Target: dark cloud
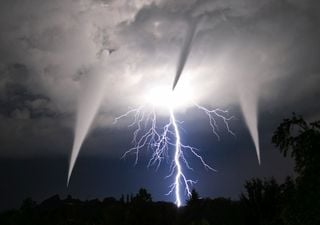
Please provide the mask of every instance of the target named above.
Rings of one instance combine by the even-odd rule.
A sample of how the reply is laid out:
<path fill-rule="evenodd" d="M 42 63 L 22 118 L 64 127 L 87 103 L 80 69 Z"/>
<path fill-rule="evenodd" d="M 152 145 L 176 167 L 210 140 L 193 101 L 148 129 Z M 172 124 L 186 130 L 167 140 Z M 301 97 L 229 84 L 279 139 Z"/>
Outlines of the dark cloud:
<path fill-rule="evenodd" d="M 310 120 L 320 119 L 319 89 L 320 79 L 320 13 L 319 1 L 280 0 L 238 0 L 153 0 L 106 0 L 52 1 L 34 0 L 30 1 L 4 0 L 0 3 L 0 140 L 1 145 L 0 158 L 13 160 L 12 165 L 0 163 L 2 171 L 14 169 L 22 158 L 47 157 L 62 155 L 67 160 L 71 150 L 75 123 L 78 118 L 88 118 L 89 113 L 93 115 L 85 126 L 93 128 L 84 144 L 83 155 L 93 157 L 103 155 L 114 165 L 125 149 L 130 146 L 131 134 L 126 122 L 113 126 L 114 118 L 125 112 L 128 108 L 139 105 L 146 94 L 146 90 L 157 85 L 172 85 L 178 59 L 190 21 L 197 19 L 199 23 L 181 79 L 181 85 L 191 84 L 197 101 L 206 106 L 227 108 L 238 119 L 230 123 L 238 137 L 234 140 L 224 135 L 221 142 L 225 141 L 227 146 L 218 145 L 207 127 L 206 120 L 197 114 L 190 105 L 178 110 L 177 115 L 185 122 L 188 139 L 203 150 L 211 162 L 216 162 L 219 172 L 209 185 L 200 186 L 206 195 L 214 195 L 214 187 L 220 190 L 217 195 L 223 193 L 223 184 L 217 187 L 215 183 L 236 181 L 225 190 L 224 195 L 235 196 L 244 179 L 254 176 L 274 175 L 281 179 L 292 170 L 292 162 L 283 160 L 270 144 L 272 132 L 283 118 L 289 116 L 294 111 Z M 261 145 L 262 167 L 257 166 L 252 142 L 242 121 L 244 121 L 239 108 L 240 101 L 249 100 L 253 110 L 257 110 Z M 66 169 L 59 168 L 59 190 L 63 193 Z M 6 179 L 23 179 L 13 172 L 6 175 Z M 155 190 L 159 190 L 153 180 L 146 184 Z M 10 187 L 21 183 L 13 181 L 6 186 L 7 193 Z M 77 172 L 75 182 L 83 184 Z M 200 180 L 211 179 L 211 175 L 204 175 Z M 91 112 L 95 107 L 99 110 L 96 116 Z M 144 185 L 142 178 L 134 186 Z M 130 167 L 122 175 L 135 170 Z M 110 173 L 106 178 L 115 179 Z M 111 194 L 120 192 L 112 190 Z M 124 188 L 122 192 L 130 191 Z"/>
<path fill-rule="evenodd" d="M 27 119 L 41 117 L 54 117 L 57 112 L 49 98 L 41 94 L 36 90 L 31 88 L 30 84 L 30 80 L 32 77 L 26 66 L 21 64 L 10 64 L 3 68 L 2 68 L 0 81 L 1 85 L 0 106 L 0 113 L 5 117 L 21 119 Z"/>

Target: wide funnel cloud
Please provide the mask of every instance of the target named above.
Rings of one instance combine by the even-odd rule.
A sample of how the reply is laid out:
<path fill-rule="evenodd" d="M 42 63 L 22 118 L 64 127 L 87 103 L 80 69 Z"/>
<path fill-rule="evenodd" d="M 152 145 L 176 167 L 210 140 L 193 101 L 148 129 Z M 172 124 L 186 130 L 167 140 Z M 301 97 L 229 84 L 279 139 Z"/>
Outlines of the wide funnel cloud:
<path fill-rule="evenodd" d="M 67 184 L 69 184 L 70 178 L 82 145 L 90 129 L 92 123 L 97 113 L 105 92 L 105 88 L 106 84 L 105 79 L 106 76 L 100 73 L 96 73 L 87 79 L 83 86 L 79 99 L 77 114 L 74 139 L 70 161 L 69 166 Z"/>

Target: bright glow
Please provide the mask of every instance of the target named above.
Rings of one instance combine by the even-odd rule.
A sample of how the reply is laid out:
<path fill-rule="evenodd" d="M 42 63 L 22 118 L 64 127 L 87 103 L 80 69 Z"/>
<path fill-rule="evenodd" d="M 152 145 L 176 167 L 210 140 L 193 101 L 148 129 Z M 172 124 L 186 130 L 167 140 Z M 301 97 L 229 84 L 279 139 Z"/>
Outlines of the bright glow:
<path fill-rule="evenodd" d="M 178 87 L 175 91 L 171 91 L 171 87 L 170 86 L 166 86 L 154 87 L 148 90 L 145 95 L 145 99 L 147 103 L 152 105 L 158 108 L 165 108 L 165 110 L 168 110 L 168 108 L 176 108 L 174 109 L 187 107 L 187 106 L 192 104 L 193 95 L 193 91 L 191 87 L 188 85 L 184 85 L 183 87 L 179 88 Z"/>
<path fill-rule="evenodd" d="M 194 156 L 207 170 L 216 171 L 209 165 L 208 165 L 199 153 L 199 150 L 189 145 L 182 143 L 179 128 L 183 123 L 175 118 L 174 107 L 179 95 L 176 95 L 176 99 L 171 96 L 175 94 L 170 91 L 161 93 L 161 89 L 153 89 L 148 95 L 149 101 L 145 104 L 130 110 L 124 114 L 116 118 L 114 122 L 116 123 L 121 119 L 132 116 L 134 121 L 128 126 L 136 128 L 133 134 L 133 147 L 124 153 L 123 158 L 131 154 L 135 155 L 135 164 L 138 163 L 140 151 L 149 149 L 152 153 L 147 167 L 154 166 L 159 169 L 160 164 L 166 159 L 170 159 L 170 168 L 168 178 L 174 177 L 172 183 L 169 187 L 168 195 L 174 193 L 175 197 L 175 203 L 179 208 L 183 203 L 182 199 L 183 189 L 186 197 L 191 196 L 191 186 L 197 182 L 187 178 L 184 172 L 185 169 L 193 170 L 184 153 Z M 209 126 L 218 139 L 220 138 L 217 131 L 218 125 L 217 121 L 219 120 L 223 122 L 228 132 L 233 134 L 229 127 L 228 123 L 233 117 L 228 116 L 228 112 L 220 109 L 207 109 L 206 107 L 193 103 L 193 107 L 198 109 L 208 117 Z M 163 120 L 159 121 L 158 116 L 158 107 L 161 106 L 161 110 L 166 112 L 167 122 L 163 124 Z M 190 97 L 190 104 L 192 103 Z"/>

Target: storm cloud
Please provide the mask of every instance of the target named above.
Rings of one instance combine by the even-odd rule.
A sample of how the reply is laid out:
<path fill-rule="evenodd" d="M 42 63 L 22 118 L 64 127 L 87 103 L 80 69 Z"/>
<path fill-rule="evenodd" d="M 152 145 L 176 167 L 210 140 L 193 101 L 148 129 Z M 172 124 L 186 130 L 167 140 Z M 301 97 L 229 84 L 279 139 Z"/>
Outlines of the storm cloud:
<path fill-rule="evenodd" d="M 320 3 L 314 0 L 79 0 L 53 1 L 49 0 L 1 0 L 0 7 L 0 178 L 0 210 L 18 206 L 24 198 L 30 196 L 40 201 L 53 194 L 69 194 L 86 199 L 131 193 L 143 186 L 151 191 L 154 200 L 174 201 L 170 196 L 165 195 L 169 181 L 159 182 L 159 178 L 166 177 L 171 163 L 163 163 L 158 171 L 144 169 L 149 159 L 146 150 L 140 157 L 142 163 L 133 168 L 134 160 L 129 156 L 127 161 L 118 160 L 131 145 L 133 127 L 128 127 L 129 121 L 123 120 L 113 124 L 115 118 L 143 102 L 150 89 L 160 86 L 167 86 L 171 90 L 176 73 L 182 69 L 182 73 L 175 91 L 189 85 L 197 103 L 207 107 L 227 109 L 234 118 L 229 124 L 235 136 L 230 135 L 221 125 L 220 141 L 212 134 L 206 115 L 197 111 L 191 103 L 175 109 L 176 118 L 181 122 L 181 137 L 189 144 L 200 149 L 202 155 L 218 173 L 207 172 L 192 159 L 193 172 L 185 170 L 189 178 L 200 181 L 195 185 L 201 196 L 238 198 L 245 180 L 255 177 L 265 177 L 272 176 L 281 182 L 287 175 L 294 176 L 292 160 L 281 155 L 270 142 L 272 134 L 283 118 L 290 117 L 293 112 L 300 114 L 308 121 L 320 120 L 320 29 Z M 72 148 L 76 149 L 72 163 L 74 163 L 81 148 L 70 186 L 66 188 L 66 180 Z M 255 150 L 260 147 L 261 162 L 259 166 Z M 169 118 L 159 112 L 159 123 Z M 197 25 L 194 32 L 190 29 L 195 21 Z"/>
<path fill-rule="evenodd" d="M 42 1 L 38 0 L 26 1 L 1 1 L 0 26 L 1 31 L 0 42 L 0 110 L 1 130 L 6 131 L 15 130 L 19 126 L 23 126 L 28 135 L 11 133 L 19 139 L 26 140 L 31 133 L 38 139 L 43 131 L 41 127 L 45 126 L 52 137 L 59 139 L 62 130 L 70 136 L 69 146 L 55 152 L 69 155 L 72 139 L 72 134 L 77 116 L 82 120 L 79 109 L 93 110 L 92 101 L 99 101 L 98 111 L 89 120 L 87 126 L 93 128 L 110 128 L 115 117 L 127 110 L 129 106 L 137 106 L 146 88 L 161 84 L 172 85 L 181 48 L 191 20 L 200 16 L 204 18 L 199 22 L 181 80 L 192 83 L 197 101 L 206 106 L 227 108 L 231 106 L 239 106 L 241 101 L 250 99 L 256 107 L 256 113 L 261 114 L 268 112 L 283 116 L 282 110 L 295 110 L 309 118 L 318 118 L 320 107 L 318 103 L 320 76 L 320 59 L 319 4 L 315 1 L 255 1 L 251 0 L 229 1 L 192 0 L 184 1 L 163 0 L 129 1 L 122 0 L 112 1 L 93 0 L 63 1 Z M 0 154 L 12 156 L 22 154 L 12 141 L 5 138 L 8 132 L 1 132 L 1 138 L 8 147 L 1 150 Z M 103 92 L 101 99 L 97 99 L 95 91 Z"/>

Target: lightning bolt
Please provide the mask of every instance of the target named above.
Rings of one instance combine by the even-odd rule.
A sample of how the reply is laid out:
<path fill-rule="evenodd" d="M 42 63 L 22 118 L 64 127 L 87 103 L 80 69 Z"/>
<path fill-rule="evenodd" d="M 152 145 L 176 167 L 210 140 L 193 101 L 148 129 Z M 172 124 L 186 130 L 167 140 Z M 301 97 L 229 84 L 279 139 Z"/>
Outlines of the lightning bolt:
<path fill-rule="evenodd" d="M 173 181 L 169 188 L 167 195 L 175 194 L 175 203 L 179 208 L 182 204 L 182 190 L 184 190 L 184 196 L 191 197 L 191 186 L 197 182 L 186 177 L 184 169 L 193 170 L 185 155 L 188 152 L 201 162 L 204 168 L 211 171 L 217 171 L 207 163 L 200 154 L 198 149 L 189 145 L 182 143 L 179 129 L 182 123 L 176 119 L 173 105 L 169 104 L 168 109 L 168 117 L 167 121 L 163 126 L 157 117 L 156 109 L 154 105 L 146 104 L 139 107 L 131 109 L 122 115 L 115 118 L 114 123 L 118 123 L 119 120 L 132 116 L 133 120 L 127 127 L 135 127 L 132 142 L 133 146 L 123 154 L 122 158 L 123 158 L 130 154 L 135 155 L 135 164 L 137 164 L 139 160 L 139 155 L 142 150 L 151 150 L 152 153 L 147 166 L 155 166 L 157 170 L 161 164 L 165 159 L 169 159 L 170 165 L 169 173 L 166 178 L 174 177 Z M 219 140 L 220 138 L 218 132 L 219 128 L 217 120 L 221 120 L 230 134 L 234 135 L 229 125 L 229 121 L 234 117 L 228 115 L 228 111 L 217 108 L 218 109 L 209 109 L 194 102 L 194 106 L 202 112 L 208 117 L 209 123 L 213 133 Z M 169 152 L 172 148 L 175 154 Z"/>

